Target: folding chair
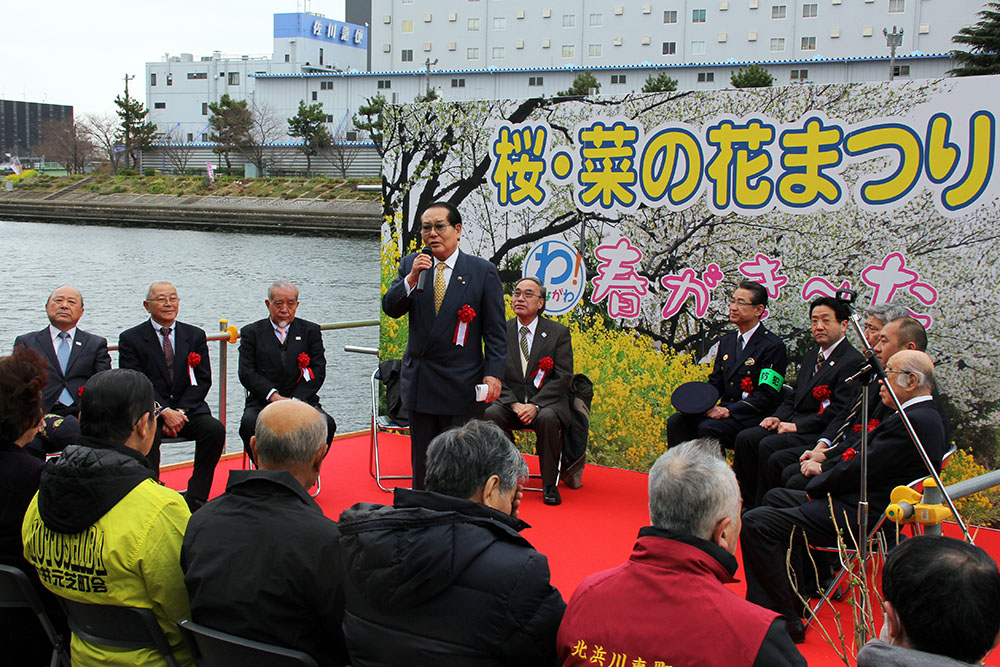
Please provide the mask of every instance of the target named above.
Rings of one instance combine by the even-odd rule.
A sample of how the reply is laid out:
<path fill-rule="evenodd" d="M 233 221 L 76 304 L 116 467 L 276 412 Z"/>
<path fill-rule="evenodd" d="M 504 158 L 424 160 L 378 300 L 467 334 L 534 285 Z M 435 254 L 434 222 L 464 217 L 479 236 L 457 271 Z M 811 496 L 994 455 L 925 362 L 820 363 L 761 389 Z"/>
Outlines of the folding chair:
<path fill-rule="evenodd" d="M 177 623 L 182 635 L 198 667 L 228 667 L 242 664 L 257 667 L 317 667 L 316 661 L 306 653 L 243 638 L 199 625 L 190 620 L 186 619 Z"/>
<path fill-rule="evenodd" d="M 130 649 L 148 648 L 158 650 L 169 667 L 177 667 L 177 663 L 168 640 L 162 631 L 151 609 L 83 603 L 60 597 L 59 601 L 66 612 L 71 632 L 81 639 L 93 644 Z"/>
<path fill-rule="evenodd" d="M 50 667 L 56 667 L 61 664 L 67 667 L 71 666 L 69 657 L 65 650 L 65 638 L 56 631 L 41 601 L 26 574 L 16 567 L 5 565 L 0 565 L 0 608 L 22 608 L 29 609 L 36 615 L 53 647 L 50 663 Z"/>
<path fill-rule="evenodd" d="M 372 402 L 371 413 L 372 417 L 371 426 L 371 435 L 369 469 L 372 476 L 381 490 L 391 492 L 393 488 L 387 488 L 382 484 L 382 480 L 393 480 L 412 479 L 412 475 L 388 475 L 381 472 L 380 464 L 378 435 L 383 431 L 401 434 L 409 434 L 409 427 L 400 425 L 395 422 L 387 415 L 379 415 L 379 385 L 382 379 L 379 366 L 377 366 L 371 376 L 371 398 Z"/>

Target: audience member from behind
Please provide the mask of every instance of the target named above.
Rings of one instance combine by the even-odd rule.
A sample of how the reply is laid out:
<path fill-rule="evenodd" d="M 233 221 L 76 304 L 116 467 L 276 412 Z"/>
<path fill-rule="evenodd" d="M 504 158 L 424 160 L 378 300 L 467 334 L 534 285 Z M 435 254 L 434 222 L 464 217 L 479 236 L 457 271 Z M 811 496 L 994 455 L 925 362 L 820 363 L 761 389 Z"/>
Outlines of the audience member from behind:
<path fill-rule="evenodd" d="M 42 388 L 46 386 L 46 362 L 35 350 L 18 347 L 11 356 L 0 358 L 0 563 L 18 568 L 26 573 L 39 591 L 54 622 L 65 625 L 54 599 L 47 595 L 39 584 L 33 567 L 24 559 L 21 538 L 21 527 L 25 512 L 37 490 L 44 463 L 23 449 L 38 431 L 43 412 Z M 0 609 L 0 654 L 8 664 L 45 664 L 51 653 L 51 645 L 35 615 L 29 609 Z"/>
<path fill-rule="evenodd" d="M 80 426 L 82 434 L 79 444 L 67 446 L 55 464 L 47 465 L 42 474 L 39 491 L 27 509 L 22 530 L 25 558 L 35 567 L 45 587 L 60 597 L 81 603 L 141 607 L 152 610 L 180 665 L 194 664 L 175 624 L 190 614 L 180 563 L 181 542 L 190 514 L 184 499 L 176 492 L 158 484 L 146 456 L 152 446 L 156 429 L 153 386 L 145 376 L 133 370 L 117 369 L 99 372 L 86 383 L 81 400 Z M 163 661 L 156 650 L 118 648 L 90 643 L 73 634 L 70 654 L 74 665 L 163 665 Z"/>
<path fill-rule="evenodd" d="M 857 657 L 858 667 L 935 666 L 946 667 L 980 663 L 988 652 L 997 645 L 1000 628 L 1000 573 L 994 560 L 981 548 L 952 538 L 940 536 L 919 536 L 905 542 L 890 552 L 882 575 L 884 622 L 880 638 L 871 641 L 862 648 Z"/>
<path fill-rule="evenodd" d="M 249 639 L 305 651 L 322 666 L 346 665 L 348 660 L 341 627 L 344 609 L 338 525 L 326 517 L 307 491 L 316 481 L 327 450 L 327 420 L 322 413 L 302 401 L 282 401 L 270 404 L 261 411 L 249 444 L 261 469 L 231 471 L 226 493 L 205 505 L 190 521 L 181 552 L 181 564 L 190 596 L 192 619 L 201 625 Z"/>
<path fill-rule="evenodd" d="M 700 438 L 671 448 L 654 463 L 649 476 L 649 510 L 652 525 L 641 529 L 630 559 L 620 566 L 587 577 L 573 594 L 558 632 L 557 654 L 562 665 L 589 665 L 605 658 L 612 664 L 732 665 L 769 666 L 806 664 L 786 632 L 784 621 L 775 613 L 743 600 L 723 584 L 733 583 L 738 564 L 734 556 L 740 531 L 740 494 L 735 475 L 720 454 L 718 441 Z"/>
<path fill-rule="evenodd" d="M 412 667 L 515 666 L 552 665 L 555 661 L 555 636 L 566 605 L 551 583 L 547 560 L 517 533 L 528 525 L 516 518 L 521 494 L 520 481 L 529 475 L 522 456 L 497 425 L 475 420 L 434 437 L 428 448 L 425 491 L 396 488 L 393 507 L 362 503 L 347 510 L 339 517 L 346 576 L 346 605 L 344 631 L 353 667 L 408 665 Z"/>

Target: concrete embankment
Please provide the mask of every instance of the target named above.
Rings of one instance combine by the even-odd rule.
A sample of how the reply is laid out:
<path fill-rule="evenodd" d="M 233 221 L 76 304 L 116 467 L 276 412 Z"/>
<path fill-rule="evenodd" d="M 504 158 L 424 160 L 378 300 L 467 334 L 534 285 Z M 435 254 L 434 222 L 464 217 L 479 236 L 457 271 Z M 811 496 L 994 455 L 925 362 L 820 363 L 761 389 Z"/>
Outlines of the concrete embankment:
<path fill-rule="evenodd" d="M 0 192 L 0 220 L 46 222 L 111 226 L 168 228 L 245 233 L 268 233 L 335 236 L 348 235 L 377 236 L 380 230 L 381 206 L 378 201 L 360 200 L 282 199 L 277 198 L 122 194 L 102 195 L 75 191 L 48 193 L 29 190 L 16 190 L 12 192 Z"/>

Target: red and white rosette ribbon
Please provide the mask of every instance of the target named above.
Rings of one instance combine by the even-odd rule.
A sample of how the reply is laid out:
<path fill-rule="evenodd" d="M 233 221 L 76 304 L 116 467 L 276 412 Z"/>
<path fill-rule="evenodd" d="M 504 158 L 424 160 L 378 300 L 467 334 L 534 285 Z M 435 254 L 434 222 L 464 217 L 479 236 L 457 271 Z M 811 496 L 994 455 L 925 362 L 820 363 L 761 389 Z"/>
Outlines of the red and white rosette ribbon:
<path fill-rule="evenodd" d="M 745 377 L 741 379 L 741 390 L 742 394 L 741 398 L 744 399 L 753 391 L 754 387 L 753 380 L 749 377 Z"/>
<path fill-rule="evenodd" d="M 822 414 L 823 412 L 830 404 L 831 391 L 827 385 L 819 385 L 813 389 L 813 397 L 820 401 L 820 408 L 817 414 Z"/>
<path fill-rule="evenodd" d="M 313 379 L 314 375 L 309 366 L 311 360 L 307 353 L 304 352 L 299 354 L 297 359 L 300 372 L 299 380 L 304 380 L 307 382 Z"/>
<path fill-rule="evenodd" d="M 466 303 L 457 313 L 458 320 L 453 338 L 453 343 L 459 346 L 465 346 L 468 335 L 468 324 L 474 319 L 476 314 L 474 309 Z"/>
<path fill-rule="evenodd" d="M 197 382 L 194 369 L 201 363 L 201 356 L 197 353 L 193 352 L 188 355 L 187 360 L 188 369 L 191 386 L 197 386 Z"/>
<path fill-rule="evenodd" d="M 551 371 L 554 365 L 552 358 L 547 356 L 540 359 L 538 371 L 536 371 L 533 381 L 533 385 L 537 388 L 540 388 L 548 372 Z"/>

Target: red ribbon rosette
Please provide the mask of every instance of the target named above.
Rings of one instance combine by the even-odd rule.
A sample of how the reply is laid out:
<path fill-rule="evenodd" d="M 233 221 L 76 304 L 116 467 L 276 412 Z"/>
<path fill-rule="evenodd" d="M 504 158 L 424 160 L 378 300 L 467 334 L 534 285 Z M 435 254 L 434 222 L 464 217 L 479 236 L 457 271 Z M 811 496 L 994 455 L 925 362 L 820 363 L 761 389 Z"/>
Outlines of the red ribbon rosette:
<path fill-rule="evenodd" d="M 857 451 L 853 448 L 847 448 L 843 453 L 841 457 L 843 461 L 848 461 L 856 457 Z"/>
<path fill-rule="evenodd" d="M 453 338 L 453 343 L 459 346 L 464 346 L 467 340 L 468 334 L 468 324 L 472 322 L 476 315 L 475 311 L 470 305 L 465 304 L 458 310 L 457 315 L 458 320 Z"/>
<path fill-rule="evenodd" d="M 821 403 L 818 413 L 821 414 L 830 403 L 831 392 L 829 386 L 825 385 L 818 385 L 813 390 L 813 397 Z"/>
<path fill-rule="evenodd" d="M 192 351 L 187 358 L 187 362 L 191 386 L 197 386 L 197 381 L 195 375 L 194 370 L 201 362 L 201 355 Z"/>
<path fill-rule="evenodd" d="M 307 382 L 313 379 L 314 375 L 309 367 L 311 360 L 308 354 L 303 352 L 298 355 L 297 359 L 300 372 L 299 380 L 303 379 Z"/>
<path fill-rule="evenodd" d="M 551 371 L 554 367 L 554 363 L 551 357 L 546 356 L 539 360 L 538 369 L 534 376 L 533 383 L 536 388 L 540 388 L 549 371 Z"/>
<path fill-rule="evenodd" d="M 854 424 L 853 427 L 853 432 L 856 433 L 861 433 L 862 429 L 862 425 L 860 423 L 858 424 Z"/>
<path fill-rule="evenodd" d="M 753 380 L 749 377 L 745 377 L 741 379 L 740 385 L 742 392 L 750 393 L 754 388 Z"/>
<path fill-rule="evenodd" d="M 81 385 L 78 389 L 78 397 L 82 397 L 84 390 L 84 386 Z"/>
<path fill-rule="evenodd" d="M 868 427 L 868 432 L 872 431 L 879 425 L 880 421 L 881 420 L 875 419 L 874 418 L 869 420 Z"/>

